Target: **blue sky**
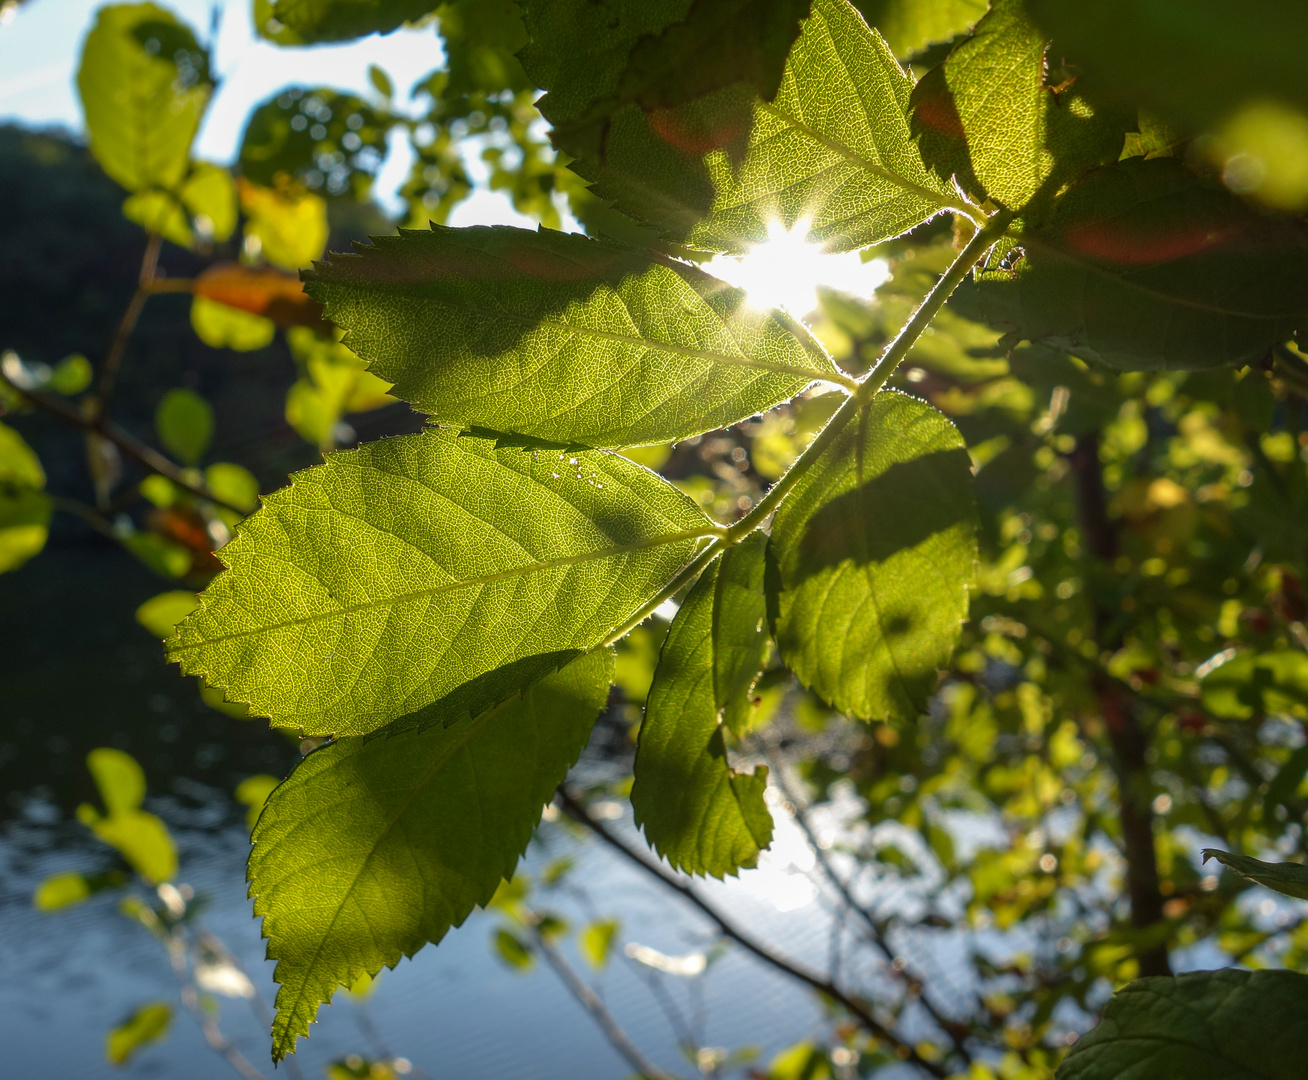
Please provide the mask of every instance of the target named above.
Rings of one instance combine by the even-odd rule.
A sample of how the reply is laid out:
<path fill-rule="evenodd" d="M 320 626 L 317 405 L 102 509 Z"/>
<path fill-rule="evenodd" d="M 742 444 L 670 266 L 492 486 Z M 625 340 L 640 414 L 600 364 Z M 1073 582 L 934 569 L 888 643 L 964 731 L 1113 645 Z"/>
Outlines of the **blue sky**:
<path fill-rule="evenodd" d="M 214 69 L 221 81 L 198 137 L 197 156 L 227 164 L 235 158 L 245 120 L 253 107 L 280 88 L 291 84 L 326 85 L 368 96 L 373 94 L 366 72 L 372 62 L 388 71 L 397 90 L 397 102 L 403 107 L 410 87 L 443 62 L 441 44 L 432 26 L 341 45 L 287 50 L 255 38 L 251 21 L 251 0 L 173 0 L 165 4 L 207 40 L 215 11 L 220 22 L 216 41 L 210 41 Z M 0 26 L 0 120 L 35 125 L 58 125 L 79 134 L 84 127 L 74 82 L 82 41 L 104 0 L 31 0 Z M 451 224 L 525 223 L 503 195 L 483 192 L 458 209 Z M 393 147 L 376 188 L 381 201 L 388 202 L 403 179 L 409 163 L 406 147 Z"/>

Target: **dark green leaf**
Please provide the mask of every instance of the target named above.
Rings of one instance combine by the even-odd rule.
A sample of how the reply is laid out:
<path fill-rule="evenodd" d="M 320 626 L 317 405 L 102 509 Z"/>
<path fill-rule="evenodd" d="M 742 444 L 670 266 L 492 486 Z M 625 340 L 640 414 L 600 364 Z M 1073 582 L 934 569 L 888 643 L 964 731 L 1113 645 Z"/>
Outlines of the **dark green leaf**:
<path fill-rule="evenodd" d="M 347 332 L 345 343 L 402 397 L 442 421 L 565 444 L 616 446 L 666 442 L 731 424 L 790 398 L 814 380 L 840 378 L 837 368 L 799 323 L 784 315 L 750 308 L 743 293 L 683 263 L 578 235 L 494 227 L 455 229 L 433 226 L 431 232 L 407 232 L 319 265 L 308 277 L 307 290 Z"/>
<path fill-rule="evenodd" d="M 1205 863 L 1210 857 L 1234 870 L 1242 876 L 1286 896 L 1308 900 L 1308 866 L 1295 863 L 1270 863 L 1216 849 L 1202 849 Z"/>
<path fill-rule="evenodd" d="M 276 725 L 318 734 L 362 734 L 422 709 L 415 722 L 450 721 L 480 712 L 604 640 L 674 577 L 717 529 L 689 499 L 656 475 L 618 456 L 601 452 L 530 451 L 441 429 L 327 456 L 325 464 L 296 474 L 290 487 L 264 498 L 262 508 L 244 522 L 220 556 L 229 567 L 201 596 L 202 606 L 169 642 L 170 658 Z"/>
<path fill-rule="evenodd" d="M 348 40 L 376 33 L 390 33 L 406 22 L 416 21 L 440 6 L 439 0 L 277 0 L 270 4 L 265 0 L 255 0 L 255 29 L 260 35 L 284 45 L 299 45 Z"/>
<path fill-rule="evenodd" d="M 730 767 L 720 714 L 739 701 L 736 716 L 747 715 L 749 690 L 762 665 L 767 644 L 763 579 L 766 536 L 757 531 L 706 569 L 686 599 L 669 629 L 654 677 L 639 738 L 631 797 L 635 820 L 657 851 L 680 871 L 721 877 L 756 864 L 759 852 L 772 840 L 772 817 L 763 800 L 768 769 L 761 767 L 751 774 L 739 773 Z"/>
<path fill-rule="evenodd" d="M 1076 1043 L 1056 1074 L 1058 1080 L 1297 1080 L 1303 1076 L 1303 1063 L 1308 1054 L 1308 977 L 1288 972 L 1226 969 L 1138 980 L 1117 993 L 1110 1002 L 1098 1027 Z"/>
<path fill-rule="evenodd" d="M 783 658 L 804 684 L 845 713 L 864 719 L 913 718 L 924 708 L 940 667 L 946 665 L 968 610 L 968 593 L 976 573 L 975 507 L 969 459 L 960 434 L 944 416 L 919 399 L 889 391 L 880 393 L 834 441 L 797 484 L 776 515 L 769 551 L 776 573 L 769 585 L 775 636 Z"/>
<path fill-rule="evenodd" d="M 1020 239 L 1024 253 L 1012 269 L 991 272 L 955 293 L 955 307 L 1022 338 L 1046 343 L 1118 370 L 1192 369 L 1253 362 L 1308 323 L 1308 296 L 1301 284 L 1308 276 L 1308 229 L 1301 223 L 1262 215 L 1216 185 L 1193 175 L 1175 158 L 1132 158 L 1091 172 L 1057 201 L 1049 220 Z"/>
<path fill-rule="evenodd" d="M 188 169 L 190 147 L 212 90 L 207 55 L 192 31 L 164 9 L 149 3 L 101 7 L 95 26 L 87 37 L 76 78 L 91 150 L 108 175 L 131 192 L 154 188 L 171 190 L 181 183 Z"/>
<path fill-rule="evenodd" d="M 1097 84 L 1117 94 L 1127 105 L 1140 101 L 1194 127 L 1213 124 L 1246 99 L 1278 100 L 1308 111 L 1308 86 L 1303 77 L 1303 58 L 1308 52 L 1308 23 L 1301 0 L 1262 0 L 1245 6 L 1220 0 L 1098 0 L 1092 4 L 1073 0 L 1025 0 L 1033 16 L 1057 42 L 1059 49 L 1081 65 Z"/>
<path fill-rule="evenodd" d="M 606 701 L 612 673 L 611 651 L 599 650 L 545 678 L 519 698 L 450 727 L 343 740 L 309 755 L 270 797 L 256 827 L 249 869 L 250 889 L 280 984 L 272 1050 L 276 1060 L 293 1050 L 298 1036 L 306 1034 L 320 1002 L 330 1001 L 336 987 L 395 964 L 464 921 L 475 906 L 488 904 L 500 882 L 510 877 L 546 804 L 585 744 L 597 713 Z"/>

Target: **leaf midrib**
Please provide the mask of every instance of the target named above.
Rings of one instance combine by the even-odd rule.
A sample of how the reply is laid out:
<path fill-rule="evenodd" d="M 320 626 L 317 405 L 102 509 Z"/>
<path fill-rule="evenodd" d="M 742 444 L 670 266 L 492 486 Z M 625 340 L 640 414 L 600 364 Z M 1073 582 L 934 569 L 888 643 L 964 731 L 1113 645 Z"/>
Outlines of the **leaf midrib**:
<path fill-rule="evenodd" d="M 533 563 L 467 579 L 445 583 L 406 593 L 341 607 L 337 609 L 214 636 L 208 636 L 194 643 L 173 645 L 169 653 L 174 657 L 200 650 L 221 642 L 246 638 L 272 631 L 307 625 L 378 608 L 397 605 L 447 592 L 525 576 L 534 573 L 590 561 L 597 561 L 632 552 L 683 541 L 722 535 L 724 530 L 719 526 L 707 525 L 702 528 L 664 535 L 631 543 Z"/>

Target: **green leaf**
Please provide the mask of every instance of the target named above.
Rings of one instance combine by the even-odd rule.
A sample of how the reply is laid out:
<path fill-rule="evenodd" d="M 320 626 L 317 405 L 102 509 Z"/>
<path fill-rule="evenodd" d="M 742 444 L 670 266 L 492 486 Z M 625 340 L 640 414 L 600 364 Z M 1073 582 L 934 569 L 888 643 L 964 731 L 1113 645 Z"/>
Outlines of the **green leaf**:
<path fill-rule="evenodd" d="M 774 520 L 768 553 L 777 573 L 768 583 L 775 637 L 783 658 L 805 686 L 842 711 L 864 719 L 916 718 L 935 684 L 937 669 L 946 665 L 966 614 L 978 557 L 970 462 L 961 436 L 944 416 L 919 399 L 889 391 L 880 393 L 834 441 L 795 486 Z"/>
<path fill-rule="evenodd" d="M 329 235 L 326 200 L 319 195 L 295 188 L 277 189 L 261 187 L 242 177 L 238 185 L 240 206 L 246 216 L 245 239 L 257 242 L 257 252 L 270 263 L 284 270 L 294 271 L 307 266 L 323 254 Z"/>
<path fill-rule="evenodd" d="M 307 756 L 270 798 L 256 827 L 249 869 L 250 889 L 280 984 L 272 1056 L 279 1061 L 307 1031 L 321 1002 L 330 1001 L 336 987 L 396 963 L 463 922 L 475 906 L 488 904 L 501 881 L 510 878 L 544 807 L 586 743 L 595 717 L 606 702 L 613 668 L 610 649 L 586 655 L 505 704 L 454 725 L 336 742 Z"/>
<path fill-rule="evenodd" d="M 494 227 L 455 229 L 433 226 L 430 232 L 404 232 L 350 256 L 336 256 L 307 275 L 307 291 L 347 333 L 344 341 L 376 374 L 395 384 L 394 393 L 444 422 L 521 435 L 565 445 L 616 446 L 668 442 L 734 423 L 789 399 L 815 380 L 840 378 L 839 371 L 806 331 L 787 316 L 751 309 L 743 293 L 683 263 L 578 235 Z"/>
<path fill-rule="evenodd" d="M 680 871 L 721 877 L 757 863 L 758 854 L 771 840 L 773 821 L 763 799 L 768 769 L 759 766 L 751 775 L 730 768 L 720 713 L 739 702 L 736 716 L 748 716 L 748 692 L 762 665 L 768 641 L 764 627 L 766 608 L 763 586 L 766 537 L 758 531 L 727 552 L 704 572 L 686 599 L 669 629 L 654 677 L 639 738 L 631 797 L 635 820 L 657 851 Z"/>
<path fill-rule="evenodd" d="M 327 456 L 325 464 L 294 475 L 291 487 L 268 496 L 219 555 L 228 566 L 201 596 L 202 606 L 169 643 L 169 657 L 280 727 L 301 728 L 310 734 L 363 734 L 420 709 L 423 723 L 475 714 L 608 638 L 684 567 L 717 529 L 690 500 L 661 478 L 616 455 L 593 451 L 572 453 L 499 446 L 492 439 L 433 430 Z"/>
<path fill-rule="evenodd" d="M 161 1041 L 167 1037 L 173 1012 L 167 1002 L 157 1001 L 140 1007 L 125 1021 L 106 1034 L 105 1051 L 107 1059 L 116 1066 L 124 1065 L 141 1049 L 152 1043 Z"/>
<path fill-rule="evenodd" d="M 213 348 L 227 348 L 237 351 L 251 351 L 263 348 L 271 344 L 275 336 L 276 324 L 270 319 L 235 308 L 197 294 L 192 300 L 190 319 L 193 330 L 201 341 Z"/>
<path fill-rule="evenodd" d="M 93 378 L 93 370 L 90 363 L 83 354 L 71 354 L 58 363 L 53 370 L 49 384 L 49 390 L 64 396 L 74 396 L 89 388 Z"/>
<path fill-rule="evenodd" d="M 1202 852 L 1204 862 L 1213 857 L 1242 876 L 1286 896 L 1308 900 L 1308 866 L 1295 863 L 1268 863 L 1249 857 L 1218 850 L 1205 848 Z"/>
<path fill-rule="evenodd" d="M 49 876 L 41 882 L 33 896 L 33 905 L 37 910 L 47 913 L 52 913 L 82 903 L 92 895 L 91 885 L 81 873 L 67 872 Z"/>
<path fill-rule="evenodd" d="M 164 823 L 155 815 L 139 810 L 120 810 L 101 818 L 86 803 L 79 807 L 79 819 L 92 830 L 97 838 L 116 849 L 134 870 L 152 886 L 175 879 L 177 872 L 177 855 L 175 845 Z"/>
<path fill-rule="evenodd" d="M 258 774 L 245 779 L 235 789 L 234 798 L 247 807 L 247 826 L 252 832 L 268 798 L 281 781 L 277 777 L 266 774 Z"/>
<path fill-rule="evenodd" d="M 0 422 L 0 573 L 17 569 L 43 549 L 48 535 L 52 509 L 51 499 L 41 490 L 45 485 L 45 474 L 37 456 L 14 429 Z"/>
<path fill-rule="evenodd" d="M 922 51 L 929 45 L 947 41 L 971 28 L 988 10 L 987 0 L 931 0 L 930 4 L 918 0 L 854 0 L 854 4 L 869 24 L 877 29 L 897 57 L 907 58 Z"/>
<path fill-rule="evenodd" d="M 605 968 L 610 957 L 620 924 L 614 919 L 602 919 L 591 922 L 583 928 L 578 937 L 578 949 L 584 960 L 597 971 Z"/>
<path fill-rule="evenodd" d="M 1260 654 L 1250 650 L 1243 651 L 1207 674 L 1201 682 L 1201 698 L 1204 709 L 1213 716 L 1230 720 L 1249 720 L 1269 714 L 1288 713 L 1296 708 L 1302 714 L 1308 706 L 1308 654 L 1293 649 L 1281 649 Z"/>
<path fill-rule="evenodd" d="M 147 600 L 138 607 L 135 614 L 137 622 L 154 635 L 162 640 L 172 636 L 176 626 L 200 605 L 195 593 L 183 590 L 175 590 L 159 594 Z"/>
<path fill-rule="evenodd" d="M 367 72 L 370 83 L 381 96 L 388 99 L 394 96 L 394 88 L 392 80 L 385 70 L 375 64 L 370 64 Z"/>
<path fill-rule="evenodd" d="M 529 970 L 534 965 L 534 955 L 528 945 L 506 928 L 498 928 L 491 937 L 499 957 L 511 967 L 521 971 Z"/>
<path fill-rule="evenodd" d="M 1116 370 L 1194 369 L 1255 362 L 1308 322 L 1308 297 L 1300 284 L 1308 275 L 1308 229 L 1303 224 L 1261 214 L 1215 184 L 1188 172 L 1178 160 L 1131 158 L 1091 172 L 1056 201 L 1049 220 L 1021 237 L 1022 254 L 1013 267 L 985 273 L 976 283 L 964 283 L 951 302 L 962 312 L 1026 340 L 1043 342 Z"/>
<path fill-rule="evenodd" d="M 149 3 L 101 7 L 95 25 L 87 37 L 76 77 L 91 150 L 108 175 L 129 191 L 138 192 L 150 188 L 173 189 L 181 182 L 188 169 L 190 147 L 212 90 L 207 54 L 190 29 L 167 10 Z"/>
<path fill-rule="evenodd" d="M 907 111 L 913 80 L 899 66 L 884 42 L 845 0 L 816 0 L 788 60 L 779 90 L 772 102 L 752 101 L 738 84 L 678 107 L 647 112 L 633 104 L 612 118 L 602 161 L 585 156 L 585 147 L 563 147 L 583 155 L 572 167 L 595 184 L 594 192 L 638 220 L 655 226 L 668 236 L 707 249 L 741 252 L 769 237 L 769 226 L 778 221 L 790 230 L 803 221 L 812 241 L 832 251 L 852 250 L 896 236 L 950 205 L 958 205 L 957 196 L 926 169 L 910 135 Z M 546 118 L 566 131 L 578 105 L 564 80 L 586 67 L 580 56 L 558 72 L 557 83 L 541 82 L 551 92 L 539 103 Z M 578 23 L 578 36 L 590 32 Z"/>
<path fill-rule="evenodd" d="M 390 33 L 406 22 L 416 21 L 440 6 L 439 0 L 278 0 L 271 4 L 256 1 L 255 24 L 260 35 L 284 45 L 298 45 L 350 40 L 376 33 Z"/>
<path fill-rule="evenodd" d="M 1046 39 L 1025 15 L 1021 0 L 995 0 L 991 11 L 977 25 L 973 35 L 953 50 L 946 61 L 926 75 L 914 90 L 912 125 L 925 160 L 943 180 L 955 177 L 977 201 L 988 198 L 1009 209 L 1021 210 L 1039 193 L 1049 195 L 1092 166 L 1117 160 L 1122 147 L 1126 123 L 1109 110 L 1097 110 L 1074 89 L 1058 94 L 1046 83 Z"/>
<path fill-rule="evenodd" d="M 259 486 L 257 479 L 246 469 L 233 463 L 219 462 L 206 467 L 204 475 L 206 488 L 216 496 L 248 513 L 258 506 Z"/>
<path fill-rule="evenodd" d="M 1056 1073 L 1057 1080 L 1226 1080 L 1299 1080 L 1308 1050 L 1308 1030 L 1302 1018 L 1308 1013 L 1308 977 L 1290 972 L 1226 969 L 1141 979 L 1120 990 L 1109 1003 L 1099 1026 L 1077 1042 Z"/>
<path fill-rule="evenodd" d="M 227 169 L 207 163 L 193 165 L 190 173 L 176 190 L 147 189 L 133 193 L 123 203 L 124 217 L 182 247 L 197 247 L 197 240 L 207 243 L 225 240 L 233 233 L 236 223 L 236 186 Z"/>
<path fill-rule="evenodd" d="M 136 810 L 141 806 L 146 792 L 146 783 L 143 771 L 135 759 L 125 752 L 111 748 L 99 748 L 91 750 L 87 757 L 87 764 L 109 815 Z"/>
<path fill-rule="evenodd" d="M 162 444 L 168 451 L 187 465 L 195 465 L 207 450 L 212 438 L 214 422 L 212 407 L 198 394 L 188 389 L 174 389 L 167 392 L 156 409 L 155 418 L 156 431 Z"/>
<path fill-rule="evenodd" d="M 1308 111 L 1308 88 L 1303 79 L 1303 57 L 1308 51 L 1308 25 L 1300 0 L 1264 0 L 1252 5 L 1233 5 L 1222 0 L 1099 0 L 1090 4 L 1064 0 L 1025 0 L 1034 18 L 1057 40 L 1059 48 L 1086 70 L 1088 76 L 1128 104 L 1145 103 L 1194 128 L 1212 125 L 1247 100 L 1280 101 Z"/>

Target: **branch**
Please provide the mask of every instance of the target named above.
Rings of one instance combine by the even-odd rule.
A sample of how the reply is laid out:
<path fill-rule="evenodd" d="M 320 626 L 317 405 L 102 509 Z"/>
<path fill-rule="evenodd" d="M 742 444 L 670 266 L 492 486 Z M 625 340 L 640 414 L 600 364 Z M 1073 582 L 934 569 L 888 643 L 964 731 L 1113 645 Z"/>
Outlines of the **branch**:
<path fill-rule="evenodd" d="M 539 930 L 539 916 L 529 910 L 525 912 L 527 925 L 531 929 L 536 945 L 560 979 L 578 1002 L 585 1008 L 613 1046 L 644 1080 L 674 1080 L 671 1076 L 647 1059 L 633 1043 L 589 985 L 581 978 L 561 954 Z"/>
<path fill-rule="evenodd" d="M 815 990 L 843 1007 L 864 1029 L 894 1047 L 899 1057 L 941 1080 L 948 1075 L 940 1065 L 925 1058 L 912 1046 L 878 1021 L 865 1006 L 856 1001 L 839 988 L 808 969 L 780 955 L 739 929 L 694 890 L 632 850 L 587 813 L 586 808 L 561 785 L 558 794 L 561 806 L 575 819 L 620 854 L 690 902 L 712 921 L 723 935 L 733 940 L 768 965 Z"/>
<path fill-rule="evenodd" d="M 197 497 L 245 517 L 247 511 L 218 497 L 204 485 L 191 482 L 185 475 L 184 471 L 165 456 L 108 421 L 100 409 L 95 416 L 87 417 L 72 407 L 49 395 L 19 386 L 0 371 L 0 379 L 33 406 L 78 429 L 96 434 L 112 443 L 126 456 L 150 472 L 164 476 L 178 487 Z"/>
<path fill-rule="evenodd" d="M 152 232 L 148 234 L 147 243 L 138 275 L 137 286 L 116 331 L 102 366 L 93 405 L 93 415 L 98 419 L 106 416 L 126 348 L 146 301 L 151 294 L 163 238 L 160 234 Z"/>

